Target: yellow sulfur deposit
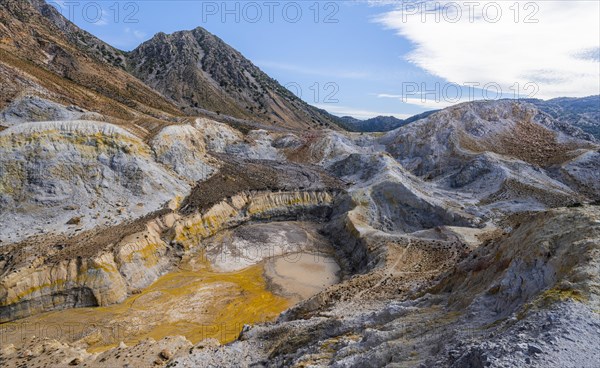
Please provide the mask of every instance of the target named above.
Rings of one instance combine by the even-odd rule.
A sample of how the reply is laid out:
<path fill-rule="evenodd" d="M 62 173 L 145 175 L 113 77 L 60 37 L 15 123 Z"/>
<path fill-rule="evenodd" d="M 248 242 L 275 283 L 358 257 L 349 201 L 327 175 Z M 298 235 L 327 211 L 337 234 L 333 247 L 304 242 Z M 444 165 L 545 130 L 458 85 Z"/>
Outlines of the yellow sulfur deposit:
<path fill-rule="evenodd" d="M 103 307 L 72 309 L 45 313 L 3 325 L 6 339 L 10 341 L 22 337 L 20 331 L 27 331 L 39 337 L 59 338 L 73 342 L 83 342 L 90 352 L 99 352 L 118 345 L 122 341 L 129 345 L 151 338 L 158 340 L 166 336 L 183 335 L 194 344 L 209 337 L 225 343 L 235 340 L 245 324 L 252 324 L 272 320 L 290 306 L 291 302 L 270 292 L 265 281 L 262 264 L 250 267 L 239 272 L 219 273 L 212 271 L 204 256 L 200 256 L 187 262 L 180 269 L 162 277 L 145 290 L 130 297 L 122 303 Z"/>

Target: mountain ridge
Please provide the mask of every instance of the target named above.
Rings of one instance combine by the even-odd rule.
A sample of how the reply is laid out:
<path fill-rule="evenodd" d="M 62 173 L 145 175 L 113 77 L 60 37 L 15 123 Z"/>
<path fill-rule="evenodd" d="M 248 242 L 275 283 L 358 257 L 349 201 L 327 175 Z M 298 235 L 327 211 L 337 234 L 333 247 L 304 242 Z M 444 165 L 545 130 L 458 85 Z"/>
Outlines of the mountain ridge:
<path fill-rule="evenodd" d="M 590 96 L 578 98 L 563 97 L 555 98 L 548 100 L 530 99 L 524 100 L 535 105 L 543 111 L 547 113 L 554 118 L 568 123 L 595 137 L 598 140 L 600 140 L 600 95 L 594 95 Z"/>
<path fill-rule="evenodd" d="M 240 125 L 257 126 L 253 122 L 276 128 L 301 129 L 339 128 L 336 117 L 302 101 L 217 37 L 200 27 L 190 31 L 180 31 L 170 35 L 159 33 L 130 52 L 121 51 L 76 26 L 61 15 L 54 7 L 42 0 L 6 0 L 0 4 L 2 25 L 0 29 L 0 80 L 5 87 L 0 95 L 0 109 L 5 108 L 9 102 L 32 95 L 66 106 L 74 105 L 102 115 L 112 122 L 126 126 L 144 135 L 160 126 L 174 123 L 188 116 L 223 115 L 224 120 Z M 173 63 L 165 76 L 155 74 L 152 65 L 160 62 Z M 180 47 L 181 52 L 173 54 L 153 51 L 171 49 Z"/>
<path fill-rule="evenodd" d="M 318 128 L 326 127 L 337 129 L 337 118 L 302 101 L 261 70 L 239 52 L 231 47 L 218 37 L 201 27 L 197 27 L 191 30 L 183 30 L 168 34 L 160 32 L 127 54 L 127 68 L 136 76 L 177 103 L 185 112 L 194 113 L 198 108 L 225 113 L 237 118 L 251 119 L 274 124 L 285 124 L 300 128 L 308 123 L 309 127 Z"/>
<path fill-rule="evenodd" d="M 357 119 L 351 116 L 345 116 L 340 118 L 342 126 L 347 130 L 357 132 L 385 132 L 393 130 L 421 119 L 425 118 L 434 113 L 441 110 L 431 110 L 414 115 L 406 119 L 400 119 L 393 116 L 378 116 L 364 120 Z"/>
<path fill-rule="evenodd" d="M 0 81 L 4 87 L 0 91 L 0 109 L 4 109 L 10 104 L 34 96 L 56 103 L 63 109 L 72 106 L 100 114 L 104 120 L 126 127 L 142 136 L 146 136 L 159 127 L 175 123 L 184 114 L 171 102 L 120 67 L 116 67 L 98 55 L 102 48 L 111 49 L 108 45 L 67 21 L 55 8 L 40 0 L 19 1 L 15 0 L 7 0 L 0 3 L 0 41 Z"/>

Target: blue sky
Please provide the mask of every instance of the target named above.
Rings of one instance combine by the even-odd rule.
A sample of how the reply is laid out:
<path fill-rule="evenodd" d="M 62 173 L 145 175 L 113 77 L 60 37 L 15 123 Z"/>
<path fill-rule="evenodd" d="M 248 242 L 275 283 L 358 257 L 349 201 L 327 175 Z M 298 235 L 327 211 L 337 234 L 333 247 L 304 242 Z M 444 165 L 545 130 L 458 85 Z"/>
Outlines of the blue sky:
<path fill-rule="evenodd" d="M 299 1 L 295 2 L 283 1 L 131 1 L 50 1 L 79 26 L 118 48 L 129 51 L 158 32 L 168 33 L 202 26 L 238 50 L 262 69 L 308 102 L 337 114 L 366 118 L 378 115 L 392 115 L 402 117 L 472 99 L 523 96 L 544 98 L 598 94 L 600 67 L 599 53 L 600 25 L 598 10 L 591 16 L 598 2 L 582 1 L 547 1 L 536 9 L 529 9 L 524 1 L 518 9 L 499 8 L 503 15 L 500 21 L 493 19 L 496 8 L 488 6 L 485 11 L 473 11 L 474 19 L 470 19 L 464 8 L 465 3 L 447 2 L 439 20 L 427 15 L 432 9 L 421 9 L 396 1 Z M 564 41 L 555 27 L 572 27 Z M 555 40 L 556 45 L 538 41 L 542 37 Z M 576 67 L 578 75 L 571 74 Z"/>

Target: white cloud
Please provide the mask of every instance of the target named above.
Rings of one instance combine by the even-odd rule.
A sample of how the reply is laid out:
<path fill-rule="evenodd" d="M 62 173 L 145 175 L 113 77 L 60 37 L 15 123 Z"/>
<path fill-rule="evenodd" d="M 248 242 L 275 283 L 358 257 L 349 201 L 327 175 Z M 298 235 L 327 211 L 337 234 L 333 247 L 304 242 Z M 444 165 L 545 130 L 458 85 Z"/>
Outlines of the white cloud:
<path fill-rule="evenodd" d="M 358 119 L 369 119 L 378 116 L 393 116 L 400 119 L 405 119 L 413 115 L 391 112 L 382 112 L 367 110 L 358 109 L 350 107 L 333 104 L 314 104 L 318 108 L 323 109 L 334 115 L 339 116 L 351 116 Z"/>
<path fill-rule="evenodd" d="M 468 1 L 456 1 L 438 0 L 445 10 L 439 22 L 436 22 L 434 13 L 425 14 L 426 18 L 409 6 L 404 7 L 397 5 L 395 9 L 381 15 L 376 20 L 395 31 L 415 44 L 415 50 L 407 56 L 408 60 L 432 74 L 453 83 L 462 85 L 471 82 L 500 84 L 503 91 L 510 92 L 511 86 L 533 82 L 539 86 L 538 98 L 549 98 L 561 96 L 584 96 L 600 93 L 600 62 L 597 55 L 600 45 L 600 3 L 596 1 L 566 1 L 518 2 L 519 13 L 515 23 L 515 1 L 479 1 L 473 12 L 469 12 Z M 501 9 L 502 15 L 496 23 L 491 22 L 497 8 Z M 462 14 L 454 24 L 448 20 Z M 525 23 L 525 18 L 532 15 L 529 19 L 538 23 Z M 469 13 L 474 14 L 474 18 L 470 19 Z"/>

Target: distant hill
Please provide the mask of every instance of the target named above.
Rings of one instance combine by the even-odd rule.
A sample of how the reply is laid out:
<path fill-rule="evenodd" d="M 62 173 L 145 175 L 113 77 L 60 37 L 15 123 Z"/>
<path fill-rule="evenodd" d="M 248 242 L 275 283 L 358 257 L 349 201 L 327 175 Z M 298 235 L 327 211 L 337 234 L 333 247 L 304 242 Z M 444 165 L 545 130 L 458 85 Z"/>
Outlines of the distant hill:
<path fill-rule="evenodd" d="M 432 111 L 428 111 L 411 117 L 406 119 L 399 119 L 393 116 L 379 116 L 366 120 L 362 120 L 349 116 L 340 117 L 340 125 L 349 131 L 360 132 L 384 132 L 393 130 L 418 120 L 425 118 L 440 110 L 434 110 Z"/>
<path fill-rule="evenodd" d="M 592 135 L 595 139 L 600 140 L 600 95 L 580 98 L 574 98 L 562 97 L 549 100 L 531 99 L 523 99 L 520 101 L 531 103 L 561 123 L 566 123 L 580 129 L 585 133 Z M 401 119 L 391 116 L 379 116 L 365 120 L 361 120 L 350 116 L 346 116 L 339 118 L 341 126 L 350 131 L 359 132 L 381 132 L 390 131 L 411 123 L 418 120 L 425 118 L 439 110 L 425 112 L 406 119 Z"/>
<path fill-rule="evenodd" d="M 535 105 L 542 111 L 547 113 L 556 119 L 570 124 L 592 135 L 600 141 L 600 95 L 581 98 L 570 98 L 564 97 L 552 99 L 547 101 L 536 99 L 530 99 L 524 100 Z"/>

